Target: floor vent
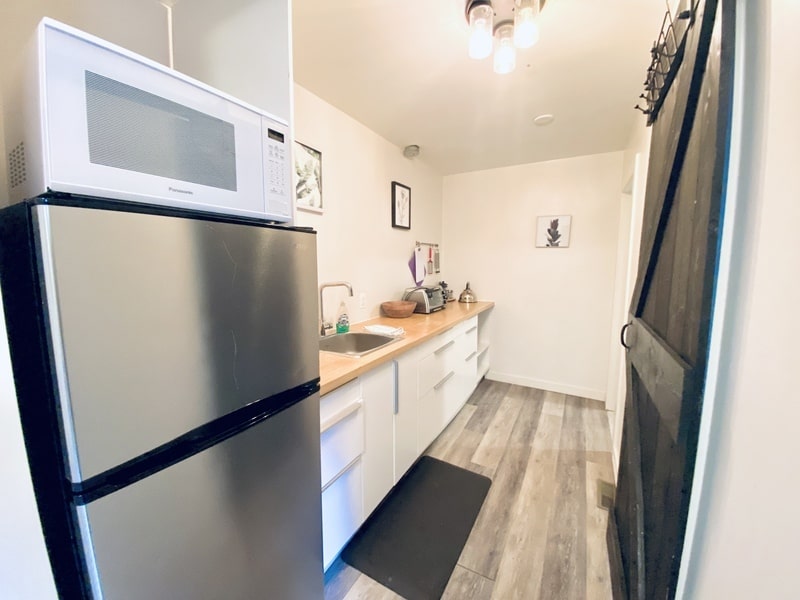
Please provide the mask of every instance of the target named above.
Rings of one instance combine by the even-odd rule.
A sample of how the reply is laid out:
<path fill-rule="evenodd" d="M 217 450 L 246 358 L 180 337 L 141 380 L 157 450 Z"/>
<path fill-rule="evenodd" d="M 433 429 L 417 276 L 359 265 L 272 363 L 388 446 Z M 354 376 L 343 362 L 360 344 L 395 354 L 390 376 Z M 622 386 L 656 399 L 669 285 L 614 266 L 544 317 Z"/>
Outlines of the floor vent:
<path fill-rule="evenodd" d="M 612 483 L 598 479 L 597 482 L 597 491 L 598 507 L 609 511 L 614 505 L 615 488 Z"/>

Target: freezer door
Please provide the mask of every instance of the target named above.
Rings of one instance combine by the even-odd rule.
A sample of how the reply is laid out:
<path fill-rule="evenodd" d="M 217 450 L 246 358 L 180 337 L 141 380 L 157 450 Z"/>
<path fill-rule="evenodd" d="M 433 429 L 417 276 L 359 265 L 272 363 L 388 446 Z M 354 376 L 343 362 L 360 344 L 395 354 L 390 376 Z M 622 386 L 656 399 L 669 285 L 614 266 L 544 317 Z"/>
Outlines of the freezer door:
<path fill-rule="evenodd" d="M 92 209 L 83 207 L 38 205 L 34 212 L 56 375 L 66 434 L 72 482 L 86 479 L 159 446 L 192 429 L 250 403 L 318 378 L 316 241 L 314 233 L 205 219 Z"/>
<path fill-rule="evenodd" d="M 319 476 L 319 397 L 317 393 L 264 422 L 152 476 L 87 505 L 85 511 L 91 533 L 95 564 L 94 585 L 104 598 L 117 600 L 151 598 L 198 600 L 208 599 L 251 600 L 260 598 L 311 599 L 323 597 Z"/>

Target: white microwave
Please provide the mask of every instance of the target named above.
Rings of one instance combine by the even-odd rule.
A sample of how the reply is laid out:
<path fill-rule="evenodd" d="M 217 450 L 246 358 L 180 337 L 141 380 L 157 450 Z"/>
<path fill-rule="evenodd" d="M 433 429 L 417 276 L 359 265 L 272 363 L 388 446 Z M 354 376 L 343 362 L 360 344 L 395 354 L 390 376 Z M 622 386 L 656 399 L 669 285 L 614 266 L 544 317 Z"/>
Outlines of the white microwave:
<path fill-rule="evenodd" d="M 16 202 L 50 192 L 82 195 L 248 216 L 282 222 L 292 221 L 291 140 L 288 123 L 202 83 L 148 59 L 46 17 L 39 25 L 21 70 L 21 80 L 5 104 L 5 124 L 10 200 Z"/>

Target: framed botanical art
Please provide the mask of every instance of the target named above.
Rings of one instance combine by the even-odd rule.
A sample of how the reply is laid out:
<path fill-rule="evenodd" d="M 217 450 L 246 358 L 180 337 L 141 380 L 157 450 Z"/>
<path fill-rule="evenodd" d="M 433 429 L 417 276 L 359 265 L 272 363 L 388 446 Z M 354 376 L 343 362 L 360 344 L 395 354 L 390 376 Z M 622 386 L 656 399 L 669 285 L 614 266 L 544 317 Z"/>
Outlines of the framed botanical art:
<path fill-rule="evenodd" d="M 302 143 L 294 141 L 294 158 L 296 178 L 296 205 L 298 209 L 322 214 L 323 206 L 321 164 L 321 152 Z"/>
<path fill-rule="evenodd" d="M 571 215 L 557 215 L 555 216 L 541 216 L 537 218 L 536 239 L 536 247 L 549 248 L 569 248 L 571 228 Z"/>
<path fill-rule="evenodd" d="M 392 181 L 392 228 L 411 229 L 411 192 L 410 188 L 402 184 Z"/>

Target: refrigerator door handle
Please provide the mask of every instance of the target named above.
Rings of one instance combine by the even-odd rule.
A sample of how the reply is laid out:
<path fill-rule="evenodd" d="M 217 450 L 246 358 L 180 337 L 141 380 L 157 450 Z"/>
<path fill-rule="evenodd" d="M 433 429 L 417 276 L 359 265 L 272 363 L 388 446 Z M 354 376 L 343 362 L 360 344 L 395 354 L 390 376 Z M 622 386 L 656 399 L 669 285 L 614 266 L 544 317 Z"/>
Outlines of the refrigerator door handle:
<path fill-rule="evenodd" d="M 146 453 L 90 478 L 71 484 L 75 500 L 79 504 L 86 504 L 115 492 L 180 462 L 275 416 L 319 391 L 319 378 L 309 382 L 267 398 L 252 403 L 240 409 L 194 429 Z"/>

